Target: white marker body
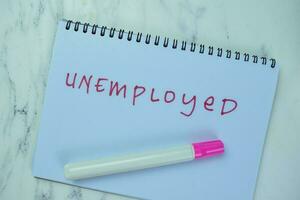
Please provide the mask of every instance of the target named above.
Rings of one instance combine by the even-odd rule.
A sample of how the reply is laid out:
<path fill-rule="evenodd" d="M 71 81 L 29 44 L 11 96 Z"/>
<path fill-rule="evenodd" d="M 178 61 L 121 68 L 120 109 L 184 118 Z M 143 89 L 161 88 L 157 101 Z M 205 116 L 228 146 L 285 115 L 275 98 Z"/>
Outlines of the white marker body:
<path fill-rule="evenodd" d="M 137 154 L 133 154 L 117 157 L 107 158 L 96 160 L 91 161 L 87 161 L 71 164 L 66 164 L 64 168 L 65 178 L 74 180 L 92 177 L 108 175 L 113 174 L 126 172 L 156 167 L 179 163 L 194 160 L 194 150 L 192 145 L 183 145 L 177 147 L 163 150 L 141 153 Z"/>

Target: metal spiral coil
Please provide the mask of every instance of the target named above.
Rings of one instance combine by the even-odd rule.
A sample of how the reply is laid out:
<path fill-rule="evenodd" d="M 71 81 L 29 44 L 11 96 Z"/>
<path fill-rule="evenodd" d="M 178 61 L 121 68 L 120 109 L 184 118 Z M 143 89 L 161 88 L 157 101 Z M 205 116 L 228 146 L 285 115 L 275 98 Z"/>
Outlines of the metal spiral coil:
<path fill-rule="evenodd" d="M 212 46 L 205 47 L 204 43 L 199 45 L 193 42 L 189 43 L 186 41 L 177 42 L 179 41 L 176 39 L 171 40 L 167 37 L 163 37 L 156 35 L 155 37 L 151 37 L 151 34 L 146 34 L 144 41 L 142 41 L 143 37 L 142 38 L 143 33 L 139 32 L 135 35 L 132 30 L 127 32 L 122 29 L 117 30 L 116 28 L 108 28 L 105 26 L 91 25 L 88 23 L 74 22 L 67 19 L 65 29 L 69 31 L 72 27 L 76 32 L 82 29 L 83 33 L 88 33 L 90 28 L 91 34 L 97 34 L 98 31 L 101 37 L 105 36 L 106 32 L 108 32 L 110 38 L 117 36 L 118 39 L 123 39 L 125 34 L 125 38 L 129 41 L 134 41 L 139 43 L 143 42 L 146 44 L 151 44 L 151 40 L 155 46 L 161 45 L 166 48 L 170 45 L 174 49 L 179 49 L 183 51 L 197 52 L 201 54 L 206 53 L 211 56 L 215 55 L 219 57 L 224 57 L 228 59 L 232 58 L 236 60 L 242 60 L 245 62 L 261 63 L 262 65 L 266 65 L 271 61 L 270 67 L 273 68 L 276 66 L 276 61 L 274 58 L 268 59 L 265 57 L 260 57 L 256 55 L 251 56 L 247 53 L 242 54 L 238 51 L 235 51 L 232 56 L 232 50 L 224 50 L 224 52 L 222 48 L 215 48 Z"/>

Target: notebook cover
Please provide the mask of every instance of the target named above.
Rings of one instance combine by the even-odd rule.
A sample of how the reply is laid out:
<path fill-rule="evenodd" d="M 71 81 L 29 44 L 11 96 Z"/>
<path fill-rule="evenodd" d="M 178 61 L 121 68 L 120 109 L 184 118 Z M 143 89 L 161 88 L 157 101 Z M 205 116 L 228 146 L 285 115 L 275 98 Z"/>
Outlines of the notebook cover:
<path fill-rule="evenodd" d="M 169 39 L 168 47 L 164 47 L 166 39 L 161 37 L 158 45 L 154 44 L 156 36 L 151 36 L 149 45 L 145 43 L 149 35 L 142 34 L 140 42 L 136 42 L 136 34 L 128 41 L 131 32 L 124 32 L 122 40 L 117 37 L 121 34 L 118 30 L 106 29 L 101 37 L 101 27 L 89 26 L 60 21 L 58 25 L 45 97 L 33 167 L 33 176 L 87 188 L 147 199 L 197 199 L 202 198 L 208 200 L 231 199 L 252 200 L 260 161 L 276 88 L 279 66 L 270 66 L 271 60 L 259 60 L 254 64 L 251 55 L 248 62 L 244 61 L 243 53 L 240 54 L 240 59 L 236 60 L 232 50 L 232 58 L 226 58 L 225 49 L 220 57 L 216 47 L 212 52 L 206 45 L 203 52 L 198 52 L 201 46 L 197 45 L 194 52 L 189 48 L 194 44 L 186 43 L 186 50 L 180 49 L 184 44 L 179 41 L 176 49 L 171 48 L 173 40 Z M 64 178 L 63 167 L 67 163 L 162 148 L 174 145 L 186 144 L 216 138 L 221 139 L 225 145 L 225 154 L 217 157 L 180 164 L 108 176 L 72 181 Z M 121 89 L 119 93 L 111 88 L 117 81 L 119 87 L 126 85 L 126 93 Z M 175 99 L 168 104 L 164 98 L 168 90 L 167 100 Z M 236 107 L 232 112 L 223 113 L 232 109 L 236 102 Z M 142 89 L 135 90 L 136 86 L 146 90 L 141 94 Z M 234 100 L 226 103 L 226 99 Z M 209 100 L 204 104 L 209 97 L 214 97 Z"/>

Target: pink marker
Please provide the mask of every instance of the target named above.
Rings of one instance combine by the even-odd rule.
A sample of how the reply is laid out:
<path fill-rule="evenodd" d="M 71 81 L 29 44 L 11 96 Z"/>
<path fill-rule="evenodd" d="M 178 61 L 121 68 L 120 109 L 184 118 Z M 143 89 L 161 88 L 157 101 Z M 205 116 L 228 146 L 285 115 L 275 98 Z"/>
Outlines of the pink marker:
<path fill-rule="evenodd" d="M 116 157 L 99 159 L 97 160 L 87 161 L 76 163 L 66 164 L 64 168 L 64 173 L 66 178 L 75 180 L 80 179 L 92 177 L 101 176 L 132 171 L 156 167 L 174 164 L 193 160 L 203 158 L 214 156 L 224 153 L 224 143 L 220 140 L 214 140 L 212 141 L 202 142 L 179 146 L 167 149 L 160 150 L 142 153 L 133 154 Z"/>

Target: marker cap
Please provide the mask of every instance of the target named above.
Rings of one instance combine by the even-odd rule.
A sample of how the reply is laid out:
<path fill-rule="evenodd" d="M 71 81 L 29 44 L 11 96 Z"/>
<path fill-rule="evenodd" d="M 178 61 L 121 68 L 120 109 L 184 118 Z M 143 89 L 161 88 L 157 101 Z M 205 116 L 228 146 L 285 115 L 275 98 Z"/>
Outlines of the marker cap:
<path fill-rule="evenodd" d="M 224 145 L 222 141 L 220 140 L 213 140 L 213 141 L 194 143 L 192 144 L 194 151 L 194 159 L 197 159 L 205 157 L 209 157 L 217 155 L 224 153 Z"/>

